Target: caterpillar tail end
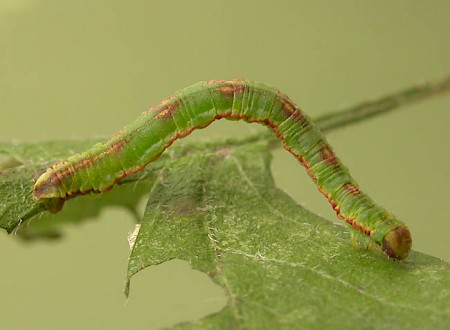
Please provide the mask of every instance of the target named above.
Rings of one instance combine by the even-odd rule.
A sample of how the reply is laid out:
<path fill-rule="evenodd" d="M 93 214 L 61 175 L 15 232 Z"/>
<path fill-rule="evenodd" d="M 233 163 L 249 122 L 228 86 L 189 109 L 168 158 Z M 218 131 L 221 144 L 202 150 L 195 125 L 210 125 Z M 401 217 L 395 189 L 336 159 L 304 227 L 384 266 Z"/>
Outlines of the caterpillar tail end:
<path fill-rule="evenodd" d="M 411 234 L 409 230 L 406 226 L 402 225 L 387 233 L 383 238 L 382 247 L 383 252 L 389 257 L 395 259 L 401 260 L 407 257 L 411 249 L 412 243 L 412 239 Z"/>

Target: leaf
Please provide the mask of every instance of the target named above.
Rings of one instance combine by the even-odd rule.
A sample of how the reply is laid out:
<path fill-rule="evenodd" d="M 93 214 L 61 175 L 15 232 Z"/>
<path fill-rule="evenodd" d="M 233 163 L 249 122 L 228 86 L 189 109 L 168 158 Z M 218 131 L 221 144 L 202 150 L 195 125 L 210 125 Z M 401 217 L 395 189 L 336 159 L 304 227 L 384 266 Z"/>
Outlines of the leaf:
<path fill-rule="evenodd" d="M 25 238 L 58 237 L 62 225 L 83 221 L 98 214 L 105 206 L 122 205 L 134 212 L 138 199 L 150 190 L 150 196 L 138 236 L 129 260 L 128 284 L 133 275 L 145 268 L 174 258 L 186 260 L 196 269 L 206 273 L 223 288 L 228 297 L 228 305 L 220 312 L 191 324 L 181 324 L 179 328 L 334 328 L 337 323 L 343 327 L 446 328 L 450 325 L 450 285 L 449 264 L 414 251 L 406 261 L 395 262 L 367 251 L 353 248 L 346 227 L 332 224 L 298 206 L 285 194 L 276 188 L 270 174 L 270 156 L 266 142 L 252 138 L 243 140 L 229 140 L 224 145 L 216 142 L 188 144 L 173 147 L 160 159 L 135 176 L 129 177 L 107 194 L 83 196 L 69 201 L 63 211 L 56 215 L 45 215 L 19 227 L 18 234 Z M 32 208 L 35 202 L 31 196 L 34 174 L 53 162 L 85 148 L 88 142 L 73 143 L 69 141 L 42 146 L 31 144 L 1 145 L 0 151 L 16 159 L 16 163 L 0 172 L 0 226 L 10 231 L 19 223 L 20 215 Z"/>
<path fill-rule="evenodd" d="M 346 227 L 332 224 L 297 205 L 291 198 L 275 187 L 270 172 L 270 155 L 266 144 L 261 141 L 233 147 L 217 146 L 209 151 L 194 152 L 173 161 L 164 168 L 152 188 L 146 211 L 129 260 L 127 294 L 131 277 L 144 268 L 177 258 L 188 261 L 194 269 L 207 273 L 214 282 L 222 286 L 228 298 L 228 305 L 220 312 L 193 323 L 180 325 L 176 328 L 215 329 L 249 328 L 256 329 L 303 328 L 367 328 L 423 328 L 444 329 L 450 327 L 450 271 L 448 263 L 414 251 L 406 261 L 396 262 L 368 251 L 352 248 Z"/>
<path fill-rule="evenodd" d="M 102 139 L 82 139 L 78 140 L 52 141 L 36 143 L 18 143 L 20 142 L 12 143 L 0 143 L 0 154 L 8 155 L 13 158 L 18 162 L 22 164 L 29 164 L 50 163 L 58 161 L 76 153 L 86 150 L 87 148 L 100 141 Z"/>
<path fill-rule="evenodd" d="M 0 226 L 10 232 L 20 223 L 20 215 L 24 214 L 31 209 L 35 202 L 32 197 L 32 180 L 31 180 L 36 172 L 36 166 L 24 167 L 20 166 L 0 171 Z"/>

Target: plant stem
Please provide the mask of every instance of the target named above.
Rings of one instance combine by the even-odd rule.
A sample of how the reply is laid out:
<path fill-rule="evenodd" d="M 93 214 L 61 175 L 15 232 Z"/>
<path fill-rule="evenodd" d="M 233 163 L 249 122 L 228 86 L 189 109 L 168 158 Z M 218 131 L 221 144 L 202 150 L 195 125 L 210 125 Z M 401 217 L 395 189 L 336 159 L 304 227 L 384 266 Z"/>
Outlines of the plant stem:
<path fill-rule="evenodd" d="M 349 108 L 323 115 L 315 119 L 314 121 L 324 133 L 371 118 L 399 108 L 405 105 L 432 97 L 450 91 L 450 76 L 444 77 L 444 79 L 420 83 L 398 92 L 381 98 L 376 100 L 362 103 Z"/>

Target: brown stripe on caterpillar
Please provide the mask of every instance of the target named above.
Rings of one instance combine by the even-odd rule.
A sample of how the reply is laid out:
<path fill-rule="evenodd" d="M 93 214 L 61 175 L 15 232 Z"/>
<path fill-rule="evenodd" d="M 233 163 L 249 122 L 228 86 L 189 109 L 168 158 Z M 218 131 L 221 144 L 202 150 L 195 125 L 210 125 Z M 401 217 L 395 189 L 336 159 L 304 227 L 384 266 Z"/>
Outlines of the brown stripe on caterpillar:
<path fill-rule="evenodd" d="M 37 197 L 45 195 L 55 187 L 62 187 L 62 183 L 64 179 L 71 175 L 74 171 L 74 167 L 70 166 L 61 171 L 51 171 L 48 179 L 44 181 L 36 183 L 33 189 L 33 193 L 35 197 Z M 70 196 L 69 193 L 65 193 L 66 196 Z M 52 169 L 48 170 L 49 171 Z"/>
<path fill-rule="evenodd" d="M 286 142 L 285 138 L 280 132 L 278 129 L 278 126 L 269 119 L 265 119 L 267 120 L 262 121 L 263 123 L 271 128 L 279 139 L 283 141 L 283 147 L 295 157 L 298 161 L 302 163 L 305 168 L 308 175 L 315 183 L 317 179 L 317 178 L 315 174 L 311 171 L 311 166 L 302 156 L 297 153 L 291 148 L 290 148 Z"/>
<path fill-rule="evenodd" d="M 215 80 L 209 80 L 205 82 L 209 85 L 220 84 L 231 84 L 236 83 L 241 84 L 245 82 L 247 80 L 243 79 L 235 78 L 237 79 L 233 79 L 223 80 L 225 79 L 219 80 L 221 79 Z"/>
<path fill-rule="evenodd" d="M 358 223 L 357 222 L 355 219 L 345 218 L 345 221 L 349 224 L 356 230 L 363 233 L 368 236 L 371 236 L 372 231 L 368 228 L 364 228 L 363 226 Z"/>
<path fill-rule="evenodd" d="M 128 137 L 124 139 L 123 138 L 113 142 L 111 142 L 107 149 L 99 154 L 92 158 L 86 158 L 81 161 L 82 162 L 75 163 L 75 169 L 80 169 L 88 166 L 97 160 L 100 159 L 105 156 L 111 154 L 118 154 L 125 145 L 130 138 L 131 137 Z"/>
<path fill-rule="evenodd" d="M 363 233 L 368 236 L 371 236 L 372 231 L 368 228 L 365 228 L 356 221 L 356 219 L 348 218 L 341 214 L 341 212 L 338 204 L 331 197 L 326 190 L 320 187 L 318 187 L 319 191 L 325 196 L 335 212 L 337 217 L 341 220 L 345 221 L 349 224 L 356 230 Z"/>
<path fill-rule="evenodd" d="M 175 95 L 170 95 L 157 104 L 153 106 L 149 109 L 143 112 L 143 114 L 149 114 L 156 110 L 161 111 L 159 110 L 167 104 L 171 102 L 175 97 Z"/>
<path fill-rule="evenodd" d="M 221 94 L 227 97 L 234 97 L 236 93 L 241 93 L 247 90 L 248 88 L 247 86 L 243 85 L 236 85 L 230 84 L 228 85 L 223 85 L 218 88 L 220 89 L 218 89 Z"/>
<path fill-rule="evenodd" d="M 48 179 L 42 182 L 35 184 L 34 188 L 33 189 L 33 194 L 38 198 L 43 195 L 44 195 L 55 186 L 59 186 L 61 185 L 61 181 L 59 177 L 56 173 L 57 172 L 53 172 Z"/>
<path fill-rule="evenodd" d="M 100 159 L 106 155 L 111 154 L 116 154 L 120 152 L 120 151 L 126 143 L 126 139 L 122 139 L 111 143 L 107 150 L 92 158 L 85 158 L 74 164 L 62 170 L 58 171 L 54 171 L 51 175 L 51 179 L 49 179 L 53 184 L 57 186 L 61 186 L 62 182 L 72 175 L 72 174 L 81 169 L 86 168 L 92 165 L 96 160 Z M 38 185 L 39 186 L 35 186 L 35 191 L 38 195 L 40 191 L 44 191 L 46 187 L 42 187 Z M 67 164 L 67 160 L 59 163 L 59 165 Z M 75 195 L 81 192 L 75 192 L 73 194 Z M 72 194 L 68 194 L 69 197 Z"/>
<path fill-rule="evenodd" d="M 327 145 L 325 145 L 321 148 L 320 153 L 320 157 L 323 161 L 331 166 L 336 167 L 340 167 L 339 161 L 338 160 L 331 148 Z"/>
<path fill-rule="evenodd" d="M 103 154 L 118 154 L 124 146 L 125 145 L 127 141 L 126 140 L 128 139 L 121 139 L 111 143 L 111 144 L 108 148 Z"/>
<path fill-rule="evenodd" d="M 180 107 L 180 101 L 178 100 L 162 105 L 158 113 L 155 117 L 157 119 L 167 119 L 171 118 L 174 111 Z"/>
<path fill-rule="evenodd" d="M 343 189 L 348 192 L 352 195 L 355 196 L 361 194 L 361 192 L 357 186 L 356 186 L 352 183 L 348 182 L 343 185 Z"/>
<path fill-rule="evenodd" d="M 46 169 L 42 169 L 37 171 L 34 175 L 32 180 L 33 182 L 37 182 L 38 178 L 43 174 L 49 171 L 51 171 L 57 167 L 63 164 L 67 163 L 67 160 L 62 160 L 64 161 L 60 161 L 54 164 L 50 167 Z"/>
<path fill-rule="evenodd" d="M 287 145 L 285 141 L 284 137 L 280 137 L 280 134 L 278 134 L 278 130 L 276 130 L 274 129 L 275 132 L 280 139 L 283 140 L 283 147 L 291 153 L 296 158 L 302 163 L 305 168 L 308 175 L 315 183 L 317 179 L 317 178 L 315 174 L 312 173 L 310 164 L 301 156 L 289 147 Z"/>
<path fill-rule="evenodd" d="M 234 97 L 236 93 L 241 93 L 248 90 L 250 88 L 244 83 L 245 81 L 241 79 L 234 79 L 232 80 L 213 80 L 207 81 L 207 84 L 210 85 L 219 84 L 218 89 L 219 92 L 223 95 L 227 97 Z"/>
<path fill-rule="evenodd" d="M 340 214 L 340 210 L 338 204 L 333 200 L 328 192 L 323 188 L 318 186 L 318 190 L 325 196 L 335 212 L 338 218 L 342 220 L 345 220 L 345 217 Z"/>
<path fill-rule="evenodd" d="M 62 160 L 64 161 L 60 161 L 54 164 L 50 169 L 54 169 L 58 167 L 67 163 L 68 163 L 68 160 Z"/>
<path fill-rule="evenodd" d="M 282 106 L 282 110 L 286 117 L 291 117 L 295 120 L 301 123 L 305 123 L 306 121 L 304 115 L 298 107 L 288 96 L 281 92 L 276 93 L 280 97 L 280 101 Z"/>
<path fill-rule="evenodd" d="M 345 221 L 352 226 L 355 230 L 360 232 L 370 237 L 372 234 L 372 230 L 369 229 L 364 227 L 360 224 L 354 219 L 348 218 L 341 214 L 340 211 L 338 204 L 333 200 L 332 200 L 330 195 L 325 191 L 325 189 L 318 187 L 320 192 L 327 198 L 338 218 Z"/>

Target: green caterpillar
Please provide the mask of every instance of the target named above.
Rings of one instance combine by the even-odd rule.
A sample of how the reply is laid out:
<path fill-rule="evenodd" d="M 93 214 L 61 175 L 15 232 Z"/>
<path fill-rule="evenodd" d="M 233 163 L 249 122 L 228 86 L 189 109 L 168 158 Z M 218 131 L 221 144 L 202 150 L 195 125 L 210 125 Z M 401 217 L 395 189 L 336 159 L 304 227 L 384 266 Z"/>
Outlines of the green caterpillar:
<path fill-rule="evenodd" d="M 389 258 L 404 259 L 411 249 L 412 241 L 409 229 L 392 215 L 376 204 L 358 188 L 357 184 L 336 156 L 320 131 L 312 122 L 286 95 L 275 89 L 260 83 L 244 80 L 211 80 L 197 83 L 178 92 L 140 115 L 137 119 L 104 143 L 97 144 L 85 152 L 70 157 L 66 160 L 54 165 L 38 178 L 34 186 L 33 194 L 50 212 L 58 212 L 67 198 L 92 192 L 101 193 L 109 190 L 120 180 L 143 169 L 146 165 L 155 160 L 176 140 L 190 134 L 194 129 L 206 127 L 214 121 L 223 118 L 261 123 L 271 128 L 283 143 L 284 147 L 302 163 L 322 194 L 327 198 L 339 218 L 344 220 L 355 229 L 371 238 Z"/>

